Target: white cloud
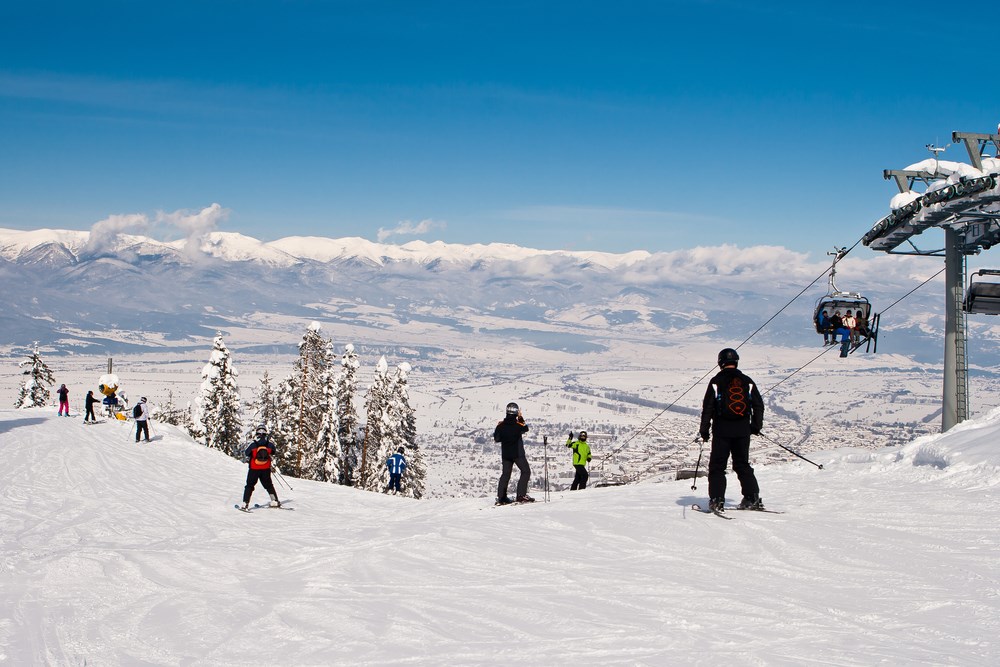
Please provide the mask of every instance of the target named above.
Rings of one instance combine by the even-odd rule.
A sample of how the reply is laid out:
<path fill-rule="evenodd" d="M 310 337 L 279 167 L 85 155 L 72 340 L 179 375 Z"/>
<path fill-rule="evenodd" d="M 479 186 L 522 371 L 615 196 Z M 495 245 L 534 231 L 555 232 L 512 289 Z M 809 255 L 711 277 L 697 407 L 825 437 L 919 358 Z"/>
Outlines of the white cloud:
<path fill-rule="evenodd" d="M 154 224 L 168 226 L 167 236 L 176 236 L 175 232 L 179 232 L 184 239 L 183 252 L 194 261 L 202 256 L 201 245 L 207 236 L 217 229 L 219 222 L 227 218 L 230 212 L 216 203 L 193 213 L 186 210 L 180 210 L 168 213 L 158 211 L 153 221 L 144 213 L 113 215 L 92 225 L 84 252 L 93 255 L 115 251 L 115 242 L 121 234 L 131 233 L 144 234 L 150 232 Z"/>
<path fill-rule="evenodd" d="M 228 217 L 230 210 L 222 207 L 218 203 L 214 203 L 198 212 L 193 213 L 184 210 L 180 210 L 170 213 L 159 212 L 157 216 L 157 222 L 164 223 L 174 227 L 180 231 L 184 237 L 183 253 L 190 259 L 197 260 L 202 257 L 201 246 L 208 235 L 217 230 L 219 223 Z"/>
<path fill-rule="evenodd" d="M 400 221 L 395 228 L 391 229 L 379 228 L 377 238 L 379 242 L 383 242 L 391 236 L 402 235 L 417 236 L 426 234 L 435 229 L 444 229 L 447 223 L 431 220 L 433 219 L 425 219 L 415 223 L 409 220 Z"/>
<path fill-rule="evenodd" d="M 115 214 L 92 225 L 84 252 L 91 255 L 99 254 L 113 250 L 115 240 L 120 234 L 128 232 L 144 232 L 150 227 L 150 221 L 145 214 L 129 214 L 119 215 Z"/>

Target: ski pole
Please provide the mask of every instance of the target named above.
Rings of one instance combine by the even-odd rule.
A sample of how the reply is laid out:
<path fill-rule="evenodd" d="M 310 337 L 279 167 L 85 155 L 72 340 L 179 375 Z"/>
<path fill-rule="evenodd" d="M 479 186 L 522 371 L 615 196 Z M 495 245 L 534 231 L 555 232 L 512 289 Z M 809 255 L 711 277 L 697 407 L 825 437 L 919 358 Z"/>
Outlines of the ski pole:
<path fill-rule="evenodd" d="M 282 475 L 276 470 L 278 469 L 274 469 L 273 471 L 275 475 L 276 475 L 278 480 L 290 490 L 294 490 L 284 479 Z"/>
<path fill-rule="evenodd" d="M 543 495 L 545 502 L 549 502 L 548 468 L 547 445 L 547 436 L 543 436 L 543 445 L 544 467 L 544 493 Z"/>
<path fill-rule="evenodd" d="M 815 466 L 819 469 L 824 469 L 823 465 L 815 463 L 797 452 L 766 436 L 759 432 L 757 435 L 789 452 L 799 458 Z"/>
<path fill-rule="evenodd" d="M 696 467 L 692 485 L 691 487 L 692 491 L 697 489 L 696 483 L 700 466 L 700 462 L 702 458 L 704 441 L 698 435 L 695 439 L 699 444 L 699 455 L 696 463 Z"/>

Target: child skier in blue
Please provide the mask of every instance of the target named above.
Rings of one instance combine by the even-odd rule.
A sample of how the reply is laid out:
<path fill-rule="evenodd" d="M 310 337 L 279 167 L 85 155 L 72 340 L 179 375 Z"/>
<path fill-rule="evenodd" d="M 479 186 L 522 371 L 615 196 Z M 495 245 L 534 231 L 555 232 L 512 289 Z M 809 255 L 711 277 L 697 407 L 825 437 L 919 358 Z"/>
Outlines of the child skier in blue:
<path fill-rule="evenodd" d="M 385 492 L 388 493 L 391 489 L 394 494 L 401 492 L 401 478 L 406 469 L 406 463 L 404 455 L 404 447 L 399 447 L 396 453 L 389 457 L 387 461 L 387 466 L 389 474 L 389 482 Z"/>

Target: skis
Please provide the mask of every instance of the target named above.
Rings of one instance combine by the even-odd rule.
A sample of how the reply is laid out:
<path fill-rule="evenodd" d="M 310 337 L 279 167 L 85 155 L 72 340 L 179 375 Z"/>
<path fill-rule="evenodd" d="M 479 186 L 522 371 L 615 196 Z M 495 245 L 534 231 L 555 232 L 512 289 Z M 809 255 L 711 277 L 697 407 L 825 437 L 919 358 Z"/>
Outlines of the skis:
<path fill-rule="evenodd" d="M 504 503 L 498 502 L 500 501 L 494 503 L 494 507 L 513 506 L 525 505 L 529 505 L 537 502 L 533 499 L 531 500 L 517 501 L 517 500 Z"/>
<path fill-rule="evenodd" d="M 747 509 L 736 507 L 734 508 L 730 508 L 736 511 L 755 512 L 768 513 L 779 514 L 783 514 L 786 512 L 777 510 L 765 509 Z"/>
<path fill-rule="evenodd" d="M 732 520 L 734 517 L 726 515 L 723 511 L 711 509 L 704 509 L 698 504 L 693 504 L 690 509 L 703 513 L 710 513 L 725 519 Z M 733 511 L 738 511 L 750 513 L 754 512 L 778 514 L 784 514 L 784 511 L 765 509 L 742 509 L 738 507 L 729 507 L 728 510 Z"/>
<path fill-rule="evenodd" d="M 279 509 L 292 511 L 296 508 L 286 506 L 291 500 L 285 500 L 282 505 L 275 507 L 268 505 L 256 503 L 252 507 L 244 508 L 243 505 L 238 504 L 234 504 L 234 508 L 245 513 L 251 513 L 255 510 L 260 509 Z"/>
<path fill-rule="evenodd" d="M 732 520 L 734 518 L 724 514 L 723 511 L 711 508 L 707 509 L 703 509 L 699 504 L 693 504 L 690 508 L 701 513 L 712 514 L 721 518 L 728 520 Z"/>

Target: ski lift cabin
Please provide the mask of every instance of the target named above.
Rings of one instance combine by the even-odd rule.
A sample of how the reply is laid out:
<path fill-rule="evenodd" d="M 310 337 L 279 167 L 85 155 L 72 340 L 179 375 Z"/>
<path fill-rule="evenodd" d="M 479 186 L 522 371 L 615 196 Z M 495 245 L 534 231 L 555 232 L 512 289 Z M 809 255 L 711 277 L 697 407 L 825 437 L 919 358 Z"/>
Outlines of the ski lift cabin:
<path fill-rule="evenodd" d="M 972 274 L 963 304 L 963 309 L 966 313 L 996 315 L 1000 314 L 1000 270 L 988 269 L 982 269 Z M 983 280 L 983 276 L 990 276 L 994 280 Z M 979 279 L 974 278 L 978 275 Z"/>

